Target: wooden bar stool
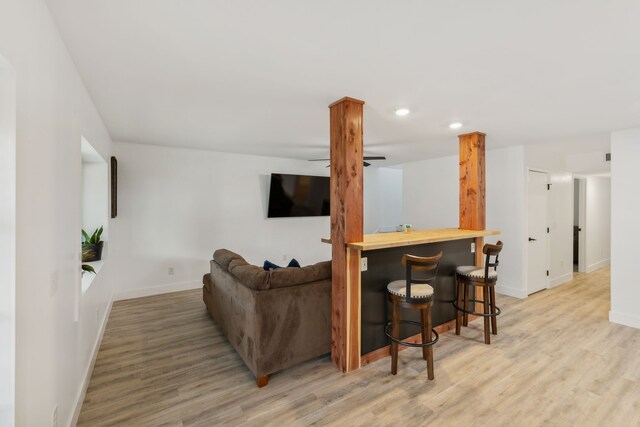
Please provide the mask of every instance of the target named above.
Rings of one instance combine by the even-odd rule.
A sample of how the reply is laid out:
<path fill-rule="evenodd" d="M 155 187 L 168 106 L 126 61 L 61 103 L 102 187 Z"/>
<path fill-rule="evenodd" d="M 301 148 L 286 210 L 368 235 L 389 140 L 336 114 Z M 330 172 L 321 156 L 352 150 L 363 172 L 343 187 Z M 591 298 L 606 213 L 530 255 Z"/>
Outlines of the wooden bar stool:
<path fill-rule="evenodd" d="M 391 370 L 392 375 L 397 375 L 398 353 L 398 345 L 413 347 L 423 347 L 423 357 L 427 362 L 428 380 L 434 380 L 433 351 L 432 346 L 440 340 L 438 334 L 432 327 L 431 308 L 433 304 L 434 291 L 433 286 L 436 282 L 439 261 L 444 253 L 441 252 L 434 257 L 419 257 L 405 254 L 402 259 L 402 264 L 406 269 L 406 280 L 396 280 L 387 285 L 388 297 L 392 305 L 392 320 L 385 326 L 385 333 L 391 341 L 391 355 L 392 359 Z M 422 343 L 409 343 L 399 339 L 400 323 L 417 325 L 421 325 L 422 331 Z M 421 310 L 421 322 L 405 320 L 400 320 L 400 307 Z M 419 271 L 424 272 L 422 278 L 413 278 L 413 271 Z"/>
<path fill-rule="evenodd" d="M 498 261 L 498 257 L 503 245 L 499 240 L 495 245 L 489 244 L 485 244 L 483 248 L 483 252 L 486 256 L 484 268 L 475 266 L 460 266 L 456 268 L 457 284 L 457 297 L 453 304 L 457 311 L 456 320 L 456 335 L 460 335 L 461 329 L 461 324 L 468 327 L 468 314 L 484 317 L 484 336 L 486 344 L 490 344 L 490 330 L 489 323 L 491 323 L 492 334 L 497 335 L 497 321 L 496 317 L 501 314 L 501 310 L 496 306 L 495 297 L 495 287 L 498 277 L 497 273 Z M 473 299 L 469 299 L 469 289 L 480 287 L 483 289 L 483 300 Z M 483 303 L 483 312 L 481 313 L 470 309 L 470 303 Z M 495 259 L 491 263 L 491 257 Z"/>

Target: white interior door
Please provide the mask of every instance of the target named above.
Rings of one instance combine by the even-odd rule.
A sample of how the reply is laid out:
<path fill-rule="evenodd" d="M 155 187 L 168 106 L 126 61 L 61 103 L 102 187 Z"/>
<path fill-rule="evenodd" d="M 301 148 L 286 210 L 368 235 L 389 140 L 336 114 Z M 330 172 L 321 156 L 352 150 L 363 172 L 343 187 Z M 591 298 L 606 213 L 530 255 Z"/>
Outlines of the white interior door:
<path fill-rule="evenodd" d="M 548 174 L 534 171 L 528 171 L 528 229 L 527 274 L 527 293 L 531 294 L 547 288 L 548 282 Z"/>

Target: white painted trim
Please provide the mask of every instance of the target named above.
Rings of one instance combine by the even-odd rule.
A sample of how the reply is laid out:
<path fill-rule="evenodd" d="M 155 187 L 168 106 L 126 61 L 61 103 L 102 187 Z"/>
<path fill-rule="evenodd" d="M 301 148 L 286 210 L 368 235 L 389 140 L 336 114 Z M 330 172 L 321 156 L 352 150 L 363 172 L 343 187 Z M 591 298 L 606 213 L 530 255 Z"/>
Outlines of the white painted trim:
<path fill-rule="evenodd" d="M 606 259 L 601 261 L 600 261 L 590 265 L 586 267 L 586 273 L 590 273 L 595 271 L 601 268 L 606 267 L 610 265 L 610 259 Z"/>
<path fill-rule="evenodd" d="M 92 350 L 92 355 L 84 374 L 84 379 L 79 391 L 71 421 L 68 425 L 75 427 L 78 421 L 82 406 L 95 364 L 100 347 L 113 304 L 114 299 L 112 297 L 108 304 L 101 322 L 100 329 Z"/>
<path fill-rule="evenodd" d="M 515 288 L 507 287 L 499 284 L 495 286 L 495 291 L 499 294 L 505 295 L 521 299 L 527 298 L 528 294 L 523 290 Z"/>
<path fill-rule="evenodd" d="M 564 274 L 552 279 L 550 279 L 548 288 L 552 288 L 558 286 L 559 286 L 572 280 L 573 280 L 573 272 L 569 272 L 569 273 Z"/>
<path fill-rule="evenodd" d="M 2 201 L 0 209 L 0 361 L 0 425 L 13 426 L 16 421 L 16 339 L 17 335 L 16 328 L 17 309 L 16 304 L 17 285 L 16 278 L 16 195 L 17 191 L 16 170 L 16 105 L 16 72 L 12 65 L 0 54 L 0 196 Z"/>
<path fill-rule="evenodd" d="M 635 328 L 640 330 L 640 316 L 628 314 L 613 311 L 609 311 L 609 320 L 610 322 L 619 324 Z"/>
<path fill-rule="evenodd" d="M 130 299 L 150 296 L 195 289 L 202 288 L 203 284 L 199 282 L 183 282 L 179 283 L 176 283 L 144 288 L 126 291 L 118 292 L 114 294 L 114 301 L 117 301 Z"/>

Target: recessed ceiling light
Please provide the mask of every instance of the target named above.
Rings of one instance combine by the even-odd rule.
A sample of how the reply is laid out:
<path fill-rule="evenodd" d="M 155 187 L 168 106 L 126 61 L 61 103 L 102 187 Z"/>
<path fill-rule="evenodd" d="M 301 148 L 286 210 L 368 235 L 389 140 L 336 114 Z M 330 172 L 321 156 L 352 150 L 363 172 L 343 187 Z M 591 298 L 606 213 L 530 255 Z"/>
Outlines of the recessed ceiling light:
<path fill-rule="evenodd" d="M 463 125 L 462 123 L 458 122 L 454 122 L 449 125 L 449 127 L 452 129 L 458 129 L 462 127 Z"/>
<path fill-rule="evenodd" d="M 410 112 L 410 110 L 406 108 L 400 108 L 395 111 L 395 114 L 399 116 L 405 116 L 409 114 Z"/>

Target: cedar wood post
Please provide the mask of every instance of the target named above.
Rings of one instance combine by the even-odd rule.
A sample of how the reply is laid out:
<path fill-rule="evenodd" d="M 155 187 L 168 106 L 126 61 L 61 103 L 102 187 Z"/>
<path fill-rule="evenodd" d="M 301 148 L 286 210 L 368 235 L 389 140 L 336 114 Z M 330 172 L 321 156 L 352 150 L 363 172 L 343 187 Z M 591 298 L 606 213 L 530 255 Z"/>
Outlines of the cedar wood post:
<path fill-rule="evenodd" d="M 459 197 L 459 228 L 470 230 L 484 230 L 486 226 L 485 183 L 485 134 L 480 132 L 459 135 L 459 153 L 460 171 L 459 182 L 460 186 Z M 483 257 L 482 248 L 484 244 L 484 238 L 479 237 L 475 239 L 475 264 L 479 267 L 483 267 Z M 476 299 L 483 299 L 482 290 L 479 286 L 476 290 Z M 476 311 L 483 311 L 482 304 L 477 304 Z"/>
<path fill-rule="evenodd" d="M 332 259 L 332 334 L 331 357 L 333 364 L 344 372 L 360 368 L 360 251 L 349 248 L 345 244 L 352 242 L 362 242 L 363 236 L 363 101 L 345 97 L 330 105 L 330 200 Z"/>

